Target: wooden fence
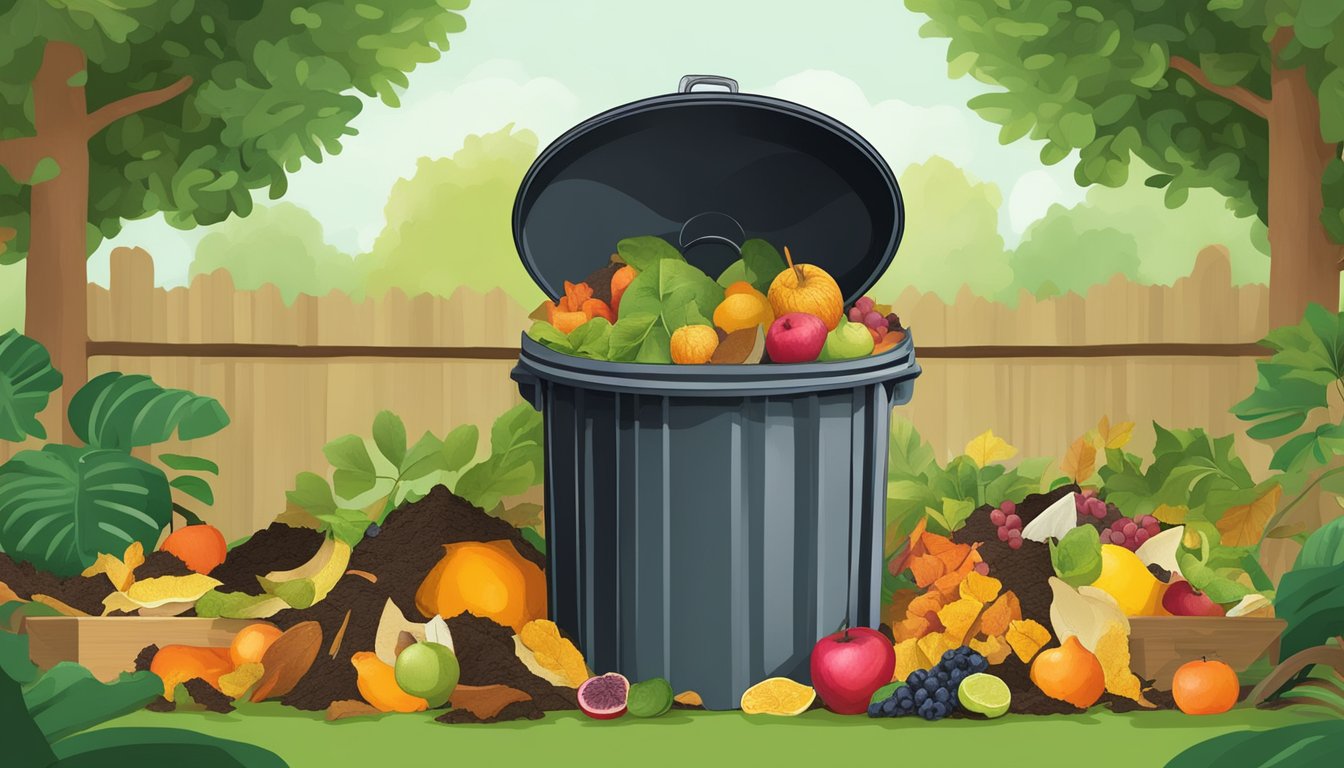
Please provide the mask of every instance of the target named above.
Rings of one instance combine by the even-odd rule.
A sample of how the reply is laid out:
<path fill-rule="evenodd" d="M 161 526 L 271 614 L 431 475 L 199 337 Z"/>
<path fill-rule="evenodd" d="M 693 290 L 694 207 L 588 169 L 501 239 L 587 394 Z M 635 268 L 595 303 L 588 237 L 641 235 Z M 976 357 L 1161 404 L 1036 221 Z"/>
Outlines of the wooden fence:
<path fill-rule="evenodd" d="M 448 299 L 392 293 L 378 300 L 353 301 L 344 295 L 304 296 L 286 307 L 275 288 L 238 292 L 225 272 L 196 278 L 189 288 L 155 289 L 151 257 L 139 249 L 120 249 L 113 253 L 111 287 L 89 286 L 90 376 L 109 370 L 150 373 L 160 383 L 214 396 L 223 403 L 234 423 L 217 436 L 163 449 L 213 457 L 222 467 L 213 519 L 233 538 L 266 524 L 281 510 L 296 472 L 326 467 L 320 448 L 329 439 L 347 433 L 367 434 L 374 413 L 385 408 L 402 415 L 413 435 L 469 422 L 483 427 L 483 443 L 492 418 L 520 400 L 509 375 L 529 310 L 499 291 L 482 295 L 461 289 Z M 1140 452 L 1152 446 L 1151 420 L 1170 426 L 1202 426 L 1217 434 L 1240 432 L 1241 426 L 1226 410 L 1254 385 L 1255 342 L 1265 334 L 1267 290 L 1262 286 L 1232 287 L 1226 253 L 1210 248 L 1200 256 L 1193 274 L 1169 287 L 1138 286 L 1119 281 L 1095 287 L 1084 297 L 1073 295 L 1038 301 L 1027 296 L 1014 308 L 963 295 L 951 304 L 910 290 L 894 300 L 896 310 L 913 330 L 924 373 L 904 414 L 945 455 L 958 454 L 969 439 L 989 427 L 1006 438 L 1025 456 L 1058 455 L 1102 416 L 1139 422 L 1134 445 Z M 1257 475 L 1268 465 L 1267 448 L 1241 437 L 1237 448 Z"/>

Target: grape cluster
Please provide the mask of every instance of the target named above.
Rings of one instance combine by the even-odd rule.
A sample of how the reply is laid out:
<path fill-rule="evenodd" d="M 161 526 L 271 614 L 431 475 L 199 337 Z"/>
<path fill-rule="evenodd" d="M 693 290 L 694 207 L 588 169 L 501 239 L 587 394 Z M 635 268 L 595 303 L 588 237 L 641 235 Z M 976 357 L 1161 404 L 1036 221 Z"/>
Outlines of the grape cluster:
<path fill-rule="evenodd" d="M 930 669 L 913 671 L 906 679 L 906 685 L 898 688 L 887 698 L 869 705 L 868 712 L 869 717 L 898 717 L 908 715 L 917 715 L 931 721 L 946 717 L 959 708 L 957 690 L 961 681 L 972 674 L 986 671 L 989 665 L 985 657 L 967 647 L 962 647 L 945 652 L 940 662 Z"/>
<path fill-rule="evenodd" d="M 999 540 L 1006 543 L 1013 550 L 1019 549 L 1022 545 L 1022 520 L 1016 512 L 1016 504 L 1009 500 L 1005 500 L 996 508 L 990 511 L 990 520 L 997 528 L 997 533 Z"/>
<path fill-rule="evenodd" d="M 869 297 L 865 296 L 857 300 L 853 307 L 848 311 L 848 320 L 865 325 L 874 339 L 874 344 L 882 341 L 888 330 L 888 320 L 875 310 L 875 302 Z"/>
<path fill-rule="evenodd" d="M 1095 495 L 1095 491 L 1089 489 L 1073 495 L 1079 523 L 1088 522 L 1090 517 L 1102 521 L 1107 515 L 1107 506 L 1105 502 Z"/>
<path fill-rule="evenodd" d="M 1148 539 L 1158 534 L 1161 530 L 1158 520 L 1153 515 L 1142 515 L 1136 518 L 1122 518 L 1113 523 L 1109 529 L 1101 532 L 1101 542 L 1120 545 L 1132 551 L 1136 550 Z"/>

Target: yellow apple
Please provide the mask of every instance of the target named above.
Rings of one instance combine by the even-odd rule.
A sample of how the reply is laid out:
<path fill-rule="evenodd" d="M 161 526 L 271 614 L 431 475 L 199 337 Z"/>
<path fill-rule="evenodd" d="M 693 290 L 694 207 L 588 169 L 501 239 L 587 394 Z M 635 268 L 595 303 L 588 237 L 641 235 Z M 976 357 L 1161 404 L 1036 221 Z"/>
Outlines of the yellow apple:
<path fill-rule="evenodd" d="M 808 264 L 794 265 L 787 246 L 784 251 L 789 267 L 774 278 L 768 290 L 768 299 L 777 318 L 790 313 L 800 312 L 815 316 L 822 320 L 829 331 L 836 328 L 843 313 L 843 298 L 839 286 L 831 276 L 819 267 Z"/>

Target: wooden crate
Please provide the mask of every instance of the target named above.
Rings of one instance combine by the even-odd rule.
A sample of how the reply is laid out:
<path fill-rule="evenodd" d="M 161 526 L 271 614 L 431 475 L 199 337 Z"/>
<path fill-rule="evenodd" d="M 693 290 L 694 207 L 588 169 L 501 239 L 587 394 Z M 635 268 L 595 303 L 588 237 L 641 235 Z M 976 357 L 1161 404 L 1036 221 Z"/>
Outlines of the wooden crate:
<path fill-rule="evenodd" d="M 1131 629 L 1130 644 L 1132 671 L 1142 678 L 1155 680 L 1155 688 L 1169 691 L 1175 671 L 1184 663 L 1204 657 L 1223 661 L 1240 673 L 1268 652 L 1277 657 L 1277 642 L 1287 622 L 1277 618 L 1150 616 L 1129 618 Z"/>
<path fill-rule="evenodd" d="M 63 661 L 77 662 L 87 668 L 100 680 L 111 681 L 123 672 L 133 671 L 135 658 L 144 647 L 153 644 L 161 646 L 175 644 L 198 646 L 228 647 L 237 632 L 253 622 L 248 620 L 206 618 L 154 617 L 30 617 L 25 622 L 31 660 L 43 671 Z"/>

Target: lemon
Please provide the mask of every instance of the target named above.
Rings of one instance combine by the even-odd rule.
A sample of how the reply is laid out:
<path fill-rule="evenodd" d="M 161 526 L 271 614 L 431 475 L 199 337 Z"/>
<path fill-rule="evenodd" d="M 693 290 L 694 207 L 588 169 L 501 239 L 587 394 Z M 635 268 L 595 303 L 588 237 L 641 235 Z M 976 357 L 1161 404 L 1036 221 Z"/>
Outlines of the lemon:
<path fill-rule="evenodd" d="M 1007 685 L 998 677 L 985 673 L 975 673 L 962 680 L 958 687 L 958 698 L 961 704 L 966 710 L 984 715 L 989 718 L 996 718 L 1006 713 L 1011 703 L 1011 693 Z"/>
<path fill-rule="evenodd" d="M 815 692 L 813 688 L 782 677 L 775 677 L 763 681 L 747 689 L 741 697 L 741 709 L 746 714 L 768 714 L 786 716 L 798 715 L 807 710 L 815 699 Z"/>
<path fill-rule="evenodd" d="M 1111 595 L 1127 616 L 1157 615 L 1162 585 L 1148 570 L 1141 559 L 1133 552 L 1121 546 L 1113 544 L 1105 544 L 1101 546 L 1102 571 L 1092 585 Z"/>

